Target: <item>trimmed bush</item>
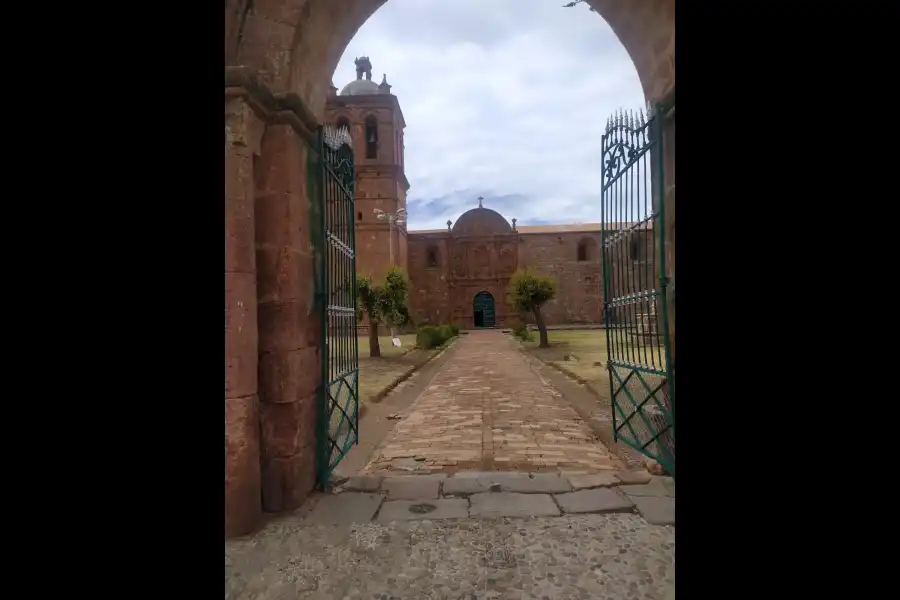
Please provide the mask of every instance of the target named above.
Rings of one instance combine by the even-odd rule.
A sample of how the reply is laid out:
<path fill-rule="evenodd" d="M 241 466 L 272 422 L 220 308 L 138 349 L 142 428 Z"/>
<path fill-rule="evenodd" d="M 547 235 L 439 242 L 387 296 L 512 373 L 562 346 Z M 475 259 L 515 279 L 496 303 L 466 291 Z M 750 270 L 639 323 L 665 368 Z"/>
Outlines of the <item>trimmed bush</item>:
<path fill-rule="evenodd" d="M 430 325 L 420 327 L 417 334 L 417 346 L 418 348 L 427 350 L 439 346 L 441 343 L 440 336 L 438 328 Z"/>
<path fill-rule="evenodd" d="M 439 347 L 458 334 L 458 327 L 451 325 L 442 325 L 438 327 L 427 325 L 419 328 L 417 335 L 417 346 L 421 349 L 429 349 Z"/>
<path fill-rule="evenodd" d="M 511 323 L 511 328 L 513 335 L 520 338 L 523 336 L 523 332 L 528 332 L 526 324 L 522 321 L 517 319 Z"/>

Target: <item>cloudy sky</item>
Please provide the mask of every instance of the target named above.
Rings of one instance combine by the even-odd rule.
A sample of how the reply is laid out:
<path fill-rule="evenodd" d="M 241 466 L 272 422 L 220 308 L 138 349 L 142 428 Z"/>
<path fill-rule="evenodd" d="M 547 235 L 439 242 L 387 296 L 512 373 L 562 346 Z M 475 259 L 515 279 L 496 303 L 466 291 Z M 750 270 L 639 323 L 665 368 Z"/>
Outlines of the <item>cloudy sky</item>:
<path fill-rule="evenodd" d="M 355 78 L 354 57 L 368 55 L 373 63 L 373 80 L 379 82 L 385 72 L 405 116 L 406 172 L 411 185 L 408 199 L 409 229 L 442 228 L 484 197 L 484 205 L 523 225 L 600 221 L 601 137 L 608 115 L 620 108 L 637 109 L 643 106 L 643 95 L 637 73 L 625 49 L 604 20 L 585 6 L 562 8 L 563 0 L 390 0 L 363 26 L 349 45 L 333 77 L 338 89 Z"/>

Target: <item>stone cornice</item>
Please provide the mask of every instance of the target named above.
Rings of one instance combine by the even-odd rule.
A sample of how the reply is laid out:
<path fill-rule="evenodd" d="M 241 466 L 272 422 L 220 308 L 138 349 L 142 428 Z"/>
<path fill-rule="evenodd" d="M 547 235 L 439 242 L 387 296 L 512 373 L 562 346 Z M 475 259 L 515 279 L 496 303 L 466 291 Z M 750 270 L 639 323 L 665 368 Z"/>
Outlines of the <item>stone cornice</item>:
<path fill-rule="evenodd" d="M 251 68 L 244 66 L 225 66 L 225 98 L 242 97 L 261 120 L 269 124 L 288 124 L 304 139 L 311 144 L 315 144 L 319 123 L 300 96 L 295 93 L 274 93 L 264 84 Z"/>
<path fill-rule="evenodd" d="M 374 173 L 379 172 L 384 173 L 400 182 L 404 186 L 404 191 L 408 191 L 410 187 L 409 182 L 405 174 L 405 168 L 401 165 L 389 163 L 377 163 L 375 164 L 367 163 L 356 165 L 356 171 L 358 175 L 379 176 Z"/>

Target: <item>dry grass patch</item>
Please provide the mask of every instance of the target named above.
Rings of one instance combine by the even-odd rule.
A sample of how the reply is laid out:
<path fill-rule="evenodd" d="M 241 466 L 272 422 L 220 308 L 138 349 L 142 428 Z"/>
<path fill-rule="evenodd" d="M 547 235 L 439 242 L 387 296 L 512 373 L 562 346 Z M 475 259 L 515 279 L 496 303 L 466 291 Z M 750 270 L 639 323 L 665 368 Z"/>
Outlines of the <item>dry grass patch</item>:
<path fill-rule="evenodd" d="M 378 358 L 369 358 L 368 336 L 359 336 L 359 388 L 360 400 L 362 404 L 369 402 L 380 400 L 380 396 L 399 379 L 425 362 L 436 353 L 436 350 L 421 351 L 415 348 L 416 334 L 405 334 L 399 336 L 403 347 L 396 348 L 392 345 L 390 336 L 379 336 L 379 340 L 382 356 Z"/>
<path fill-rule="evenodd" d="M 533 341 L 523 343 L 526 349 L 542 359 L 555 365 L 589 383 L 594 391 L 608 401 L 609 397 L 609 382 L 606 364 L 608 357 L 605 329 L 592 329 L 588 330 L 548 330 L 550 348 L 539 349 L 537 336 Z M 569 360 L 565 359 L 569 354 Z"/>

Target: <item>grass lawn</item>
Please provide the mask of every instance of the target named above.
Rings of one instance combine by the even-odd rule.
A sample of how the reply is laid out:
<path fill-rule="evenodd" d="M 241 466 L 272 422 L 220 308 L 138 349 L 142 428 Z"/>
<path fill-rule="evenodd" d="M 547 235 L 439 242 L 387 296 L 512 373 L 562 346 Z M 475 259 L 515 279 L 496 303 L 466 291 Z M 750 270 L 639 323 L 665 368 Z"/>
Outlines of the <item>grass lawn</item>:
<path fill-rule="evenodd" d="M 437 351 L 435 350 L 424 351 L 415 349 L 416 334 L 405 334 L 399 336 L 403 347 L 397 348 L 393 346 L 389 335 L 379 336 L 379 343 L 382 355 L 380 358 L 371 358 L 369 354 L 368 335 L 359 336 L 359 389 L 361 403 L 370 402 L 395 381 L 425 361 Z"/>
<path fill-rule="evenodd" d="M 416 343 L 416 334 L 403 334 L 398 337 L 402 343 L 402 347 L 397 348 L 392 345 L 390 335 L 379 335 L 379 341 L 382 357 L 394 357 L 402 355 L 414 348 Z M 365 360 L 369 360 L 369 346 L 368 335 L 360 335 L 358 338 L 359 358 L 361 363 Z"/>
<path fill-rule="evenodd" d="M 591 330 L 548 330 L 548 337 L 551 348 L 538 349 L 539 335 L 537 331 L 532 332 L 534 337 L 533 341 L 523 343 L 525 347 L 543 359 L 558 365 L 590 383 L 597 393 L 608 399 L 609 395 L 609 378 L 606 364 L 608 357 L 606 338 L 606 331 L 601 328 Z M 573 355 L 571 360 L 563 360 L 566 353 Z M 642 359 L 638 362 L 643 362 L 643 346 L 640 350 Z M 647 347 L 648 359 L 650 351 Z"/>
<path fill-rule="evenodd" d="M 590 383 L 593 388 L 605 397 L 609 397 L 608 374 L 605 366 L 608 358 L 606 343 L 606 332 L 602 329 L 592 329 L 590 330 L 548 330 L 548 336 L 550 347 L 545 349 L 538 348 L 539 332 L 533 331 L 534 340 L 523 344 L 526 348 L 547 361 L 555 363 Z M 563 360 L 566 353 L 573 354 L 573 360 Z"/>

